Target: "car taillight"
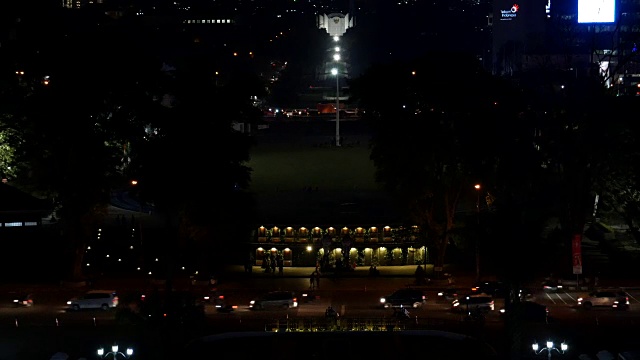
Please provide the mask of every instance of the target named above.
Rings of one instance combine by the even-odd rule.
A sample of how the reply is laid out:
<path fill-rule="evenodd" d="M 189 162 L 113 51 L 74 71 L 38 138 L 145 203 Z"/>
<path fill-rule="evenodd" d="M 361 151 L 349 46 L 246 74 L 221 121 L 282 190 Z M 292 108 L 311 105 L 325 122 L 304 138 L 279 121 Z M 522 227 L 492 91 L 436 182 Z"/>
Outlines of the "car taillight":
<path fill-rule="evenodd" d="M 626 302 L 624 303 L 627 305 L 629 305 L 630 304 L 629 299 L 628 297 L 625 297 Z"/>
<path fill-rule="evenodd" d="M 297 302 L 297 298 L 293 298 L 293 301 L 294 303 Z"/>
<path fill-rule="evenodd" d="M 426 300 L 426 296 L 424 294 L 422 297 L 422 300 Z"/>

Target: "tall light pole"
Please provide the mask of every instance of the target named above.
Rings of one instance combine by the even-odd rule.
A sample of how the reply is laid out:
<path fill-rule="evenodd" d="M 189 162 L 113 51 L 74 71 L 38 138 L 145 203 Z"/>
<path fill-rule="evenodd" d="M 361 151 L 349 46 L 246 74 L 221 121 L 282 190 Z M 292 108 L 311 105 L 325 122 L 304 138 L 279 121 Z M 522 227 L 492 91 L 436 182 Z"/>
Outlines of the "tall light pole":
<path fill-rule="evenodd" d="M 476 279 L 477 283 L 480 279 L 480 253 L 479 249 L 480 227 L 480 222 L 479 217 L 480 213 L 479 204 L 481 184 L 477 184 L 473 186 L 476 190 L 477 195 L 476 204 L 476 238 L 475 245 Z"/>
<path fill-rule="evenodd" d="M 336 136 L 336 146 L 339 147 L 341 146 L 340 141 L 340 128 L 339 124 L 340 120 L 339 113 L 340 113 L 339 104 L 339 76 L 338 69 L 336 68 L 332 68 L 330 73 L 336 77 Z"/>

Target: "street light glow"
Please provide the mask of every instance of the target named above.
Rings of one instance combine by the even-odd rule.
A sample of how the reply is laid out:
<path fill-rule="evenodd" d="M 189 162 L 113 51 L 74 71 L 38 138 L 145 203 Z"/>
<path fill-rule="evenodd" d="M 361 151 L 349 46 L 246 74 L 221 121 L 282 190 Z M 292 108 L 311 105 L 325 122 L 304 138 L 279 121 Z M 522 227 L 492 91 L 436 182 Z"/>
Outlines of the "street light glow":
<path fill-rule="evenodd" d="M 334 49 L 335 52 L 340 52 L 340 47 L 338 46 L 337 45 Z"/>
<path fill-rule="evenodd" d="M 542 348 L 540 348 L 539 344 L 535 341 L 531 346 L 532 349 L 535 354 L 540 354 L 546 351 L 548 360 L 551 360 L 552 353 L 554 350 L 560 354 L 564 354 L 568 349 L 568 345 L 564 342 L 561 343 L 560 349 L 556 348 L 554 345 L 553 341 L 550 340 L 546 341 L 546 347 Z"/>
<path fill-rule="evenodd" d="M 339 41 L 339 36 L 334 36 L 333 39 L 336 43 L 337 42 Z"/>
<path fill-rule="evenodd" d="M 331 70 L 331 74 L 335 76 L 338 74 L 338 70 L 336 68 L 332 68 Z"/>
<path fill-rule="evenodd" d="M 339 61 L 341 57 L 340 58 L 340 54 L 337 54 L 337 53 L 333 55 L 333 58 L 335 61 Z"/>

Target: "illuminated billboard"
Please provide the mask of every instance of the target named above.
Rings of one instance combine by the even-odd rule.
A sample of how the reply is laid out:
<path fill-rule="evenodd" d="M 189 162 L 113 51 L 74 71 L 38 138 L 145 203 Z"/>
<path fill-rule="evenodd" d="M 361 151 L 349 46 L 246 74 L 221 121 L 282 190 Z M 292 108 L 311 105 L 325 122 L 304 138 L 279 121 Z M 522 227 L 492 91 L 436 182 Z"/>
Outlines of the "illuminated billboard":
<path fill-rule="evenodd" d="M 615 22 L 615 0 L 578 0 L 578 23 L 611 23 Z"/>

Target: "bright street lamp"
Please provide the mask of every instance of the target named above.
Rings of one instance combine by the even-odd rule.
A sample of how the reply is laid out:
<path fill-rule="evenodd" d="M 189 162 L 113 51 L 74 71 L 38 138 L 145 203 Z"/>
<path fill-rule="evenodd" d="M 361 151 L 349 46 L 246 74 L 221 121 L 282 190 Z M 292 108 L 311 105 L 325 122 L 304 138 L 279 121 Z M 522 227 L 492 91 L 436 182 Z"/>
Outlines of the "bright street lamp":
<path fill-rule="evenodd" d="M 332 68 L 330 73 L 336 77 L 336 146 L 339 147 L 341 146 L 340 141 L 339 114 L 339 76 L 338 69 L 336 68 Z"/>
<path fill-rule="evenodd" d="M 133 354 L 133 348 L 128 347 L 125 353 L 124 353 L 120 351 L 118 345 L 113 345 L 110 352 L 105 352 L 105 349 L 101 347 L 97 351 L 98 356 L 99 356 L 106 359 L 109 355 L 112 355 L 114 360 L 117 358 L 117 355 L 120 355 L 126 359 L 130 358 Z"/>
<path fill-rule="evenodd" d="M 553 341 L 547 341 L 546 343 L 546 347 L 542 348 L 541 349 L 539 345 L 536 341 L 532 345 L 532 350 L 533 350 L 535 354 L 540 354 L 545 351 L 547 351 L 548 357 L 549 360 L 551 359 L 551 355 L 553 350 L 554 350 L 560 354 L 564 354 L 568 349 L 568 345 L 564 342 L 561 343 L 561 345 L 560 349 L 556 348 L 554 345 Z"/>

